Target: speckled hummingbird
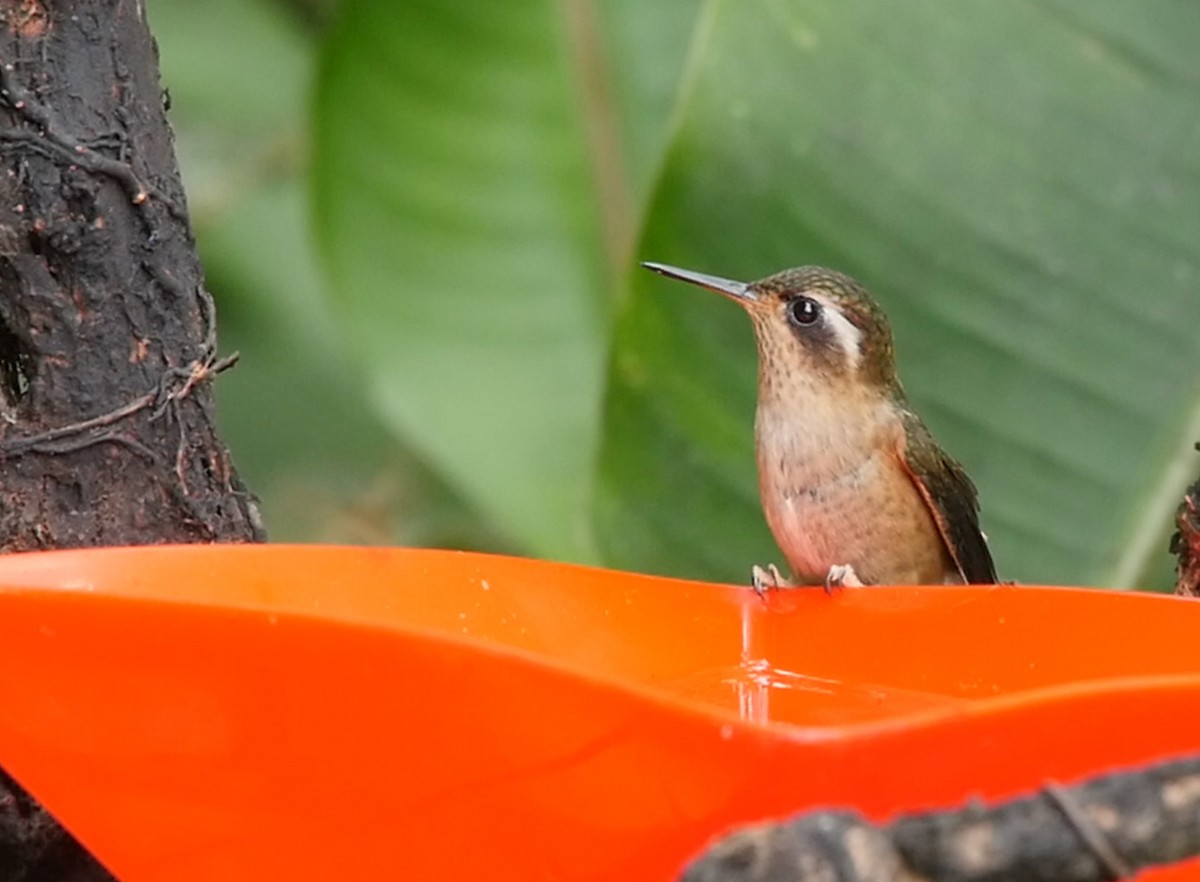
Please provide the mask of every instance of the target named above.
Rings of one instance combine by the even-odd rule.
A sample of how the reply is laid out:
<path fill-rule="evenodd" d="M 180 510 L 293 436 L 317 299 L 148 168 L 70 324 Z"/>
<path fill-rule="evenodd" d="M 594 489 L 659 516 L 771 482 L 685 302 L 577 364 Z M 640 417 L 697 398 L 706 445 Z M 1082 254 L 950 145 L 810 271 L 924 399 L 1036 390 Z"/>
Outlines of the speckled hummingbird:
<path fill-rule="evenodd" d="M 891 329 L 885 314 L 861 284 L 840 272 L 813 266 L 790 269 L 747 284 L 655 263 L 643 263 L 648 270 L 726 295 L 745 309 L 753 322 L 759 358 L 756 440 L 760 496 L 766 519 L 797 584 L 831 587 L 870 584 L 951 584 L 996 582 L 994 564 L 979 525 L 977 491 L 960 464 L 940 447 L 920 418 L 911 410 L 896 373 Z M 792 585 L 773 566 L 752 568 L 755 590 Z"/>

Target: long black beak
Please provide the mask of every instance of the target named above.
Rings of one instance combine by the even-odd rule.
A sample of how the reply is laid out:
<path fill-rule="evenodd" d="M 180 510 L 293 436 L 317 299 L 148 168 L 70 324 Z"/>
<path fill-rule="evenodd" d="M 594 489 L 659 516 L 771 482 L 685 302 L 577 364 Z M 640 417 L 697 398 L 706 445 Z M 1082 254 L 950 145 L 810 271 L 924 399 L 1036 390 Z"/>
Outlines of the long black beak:
<path fill-rule="evenodd" d="M 752 303 L 758 301 L 758 296 L 748 284 L 652 262 L 642 262 L 641 266 L 666 277 L 679 280 L 702 287 L 743 303 Z"/>

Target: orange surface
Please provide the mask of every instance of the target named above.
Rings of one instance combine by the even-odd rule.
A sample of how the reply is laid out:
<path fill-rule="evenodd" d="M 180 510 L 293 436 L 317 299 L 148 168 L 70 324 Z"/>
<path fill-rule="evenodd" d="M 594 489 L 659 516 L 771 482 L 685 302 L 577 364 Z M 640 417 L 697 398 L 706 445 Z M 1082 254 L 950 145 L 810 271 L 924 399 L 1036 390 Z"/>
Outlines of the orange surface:
<path fill-rule="evenodd" d="M 61 552 L 0 558 L 0 760 L 125 882 L 390 878 L 525 880 L 663 880 L 727 826 L 817 805 L 856 806 L 873 816 L 1023 794 L 1048 777 L 1063 781 L 1200 749 L 1200 604 L 1170 598 L 1063 589 L 946 587 L 789 592 L 762 601 L 747 590 L 525 560 L 450 552 L 273 546 Z M 1194 865 L 1145 875 L 1146 881 L 1200 879 Z"/>

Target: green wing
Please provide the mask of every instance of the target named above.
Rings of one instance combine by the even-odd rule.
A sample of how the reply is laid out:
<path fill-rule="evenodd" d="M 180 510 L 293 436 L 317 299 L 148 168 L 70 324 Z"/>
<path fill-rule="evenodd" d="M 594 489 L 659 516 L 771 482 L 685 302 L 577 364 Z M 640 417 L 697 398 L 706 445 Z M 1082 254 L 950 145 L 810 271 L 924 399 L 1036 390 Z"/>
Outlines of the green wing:
<path fill-rule="evenodd" d="M 942 538 L 964 581 L 973 584 L 994 584 L 997 580 L 995 567 L 985 538 L 979 526 L 977 489 L 959 463 L 941 450 L 920 418 L 908 411 L 904 411 L 906 440 L 900 452 L 902 462 L 927 504 Z M 915 448 L 936 451 L 937 460 L 929 469 L 915 467 L 907 455 Z"/>

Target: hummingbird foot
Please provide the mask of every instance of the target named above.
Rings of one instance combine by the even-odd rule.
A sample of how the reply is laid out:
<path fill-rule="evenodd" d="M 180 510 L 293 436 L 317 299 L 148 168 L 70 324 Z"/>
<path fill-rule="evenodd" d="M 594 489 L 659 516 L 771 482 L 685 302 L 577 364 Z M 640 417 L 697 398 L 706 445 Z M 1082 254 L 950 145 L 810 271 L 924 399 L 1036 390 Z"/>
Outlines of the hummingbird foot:
<path fill-rule="evenodd" d="M 783 576 L 774 564 L 769 564 L 765 568 L 757 565 L 752 566 L 752 588 L 759 597 L 765 596 L 766 592 L 773 589 L 782 589 L 795 587 L 790 581 Z"/>
<path fill-rule="evenodd" d="M 824 587 L 827 594 L 832 594 L 835 589 L 846 587 L 865 587 L 850 564 L 839 564 L 831 566 L 825 578 Z"/>

